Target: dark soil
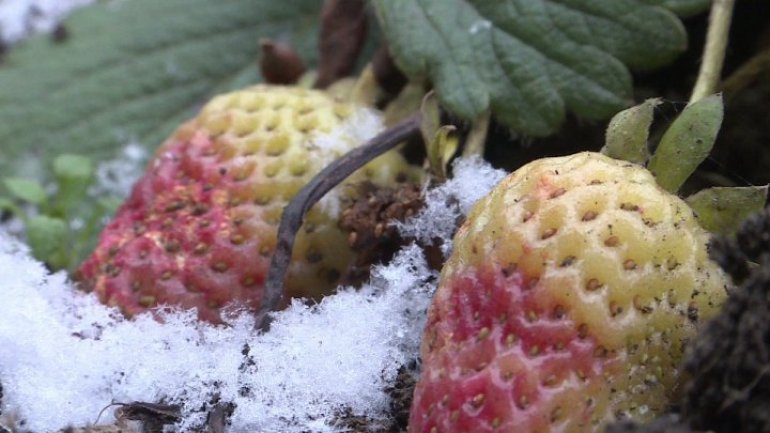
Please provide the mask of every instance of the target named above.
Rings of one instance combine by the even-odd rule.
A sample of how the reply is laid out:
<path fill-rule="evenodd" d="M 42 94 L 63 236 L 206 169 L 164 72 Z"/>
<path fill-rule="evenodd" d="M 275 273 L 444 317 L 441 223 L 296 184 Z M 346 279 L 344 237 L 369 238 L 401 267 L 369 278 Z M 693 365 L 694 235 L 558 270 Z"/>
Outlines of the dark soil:
<path fill-rule="evenodd" d="M 393 223 L 406 220 L 422 208 L 423 204 L 421 185 L 413 183 L 404 183 L 395 188 L 380 188 L 370 182 L 359 185 L 359 198 L 343 211 L 340 226 L 348 235 L 349 246 L 356 252 L 356 260 L 343 275 L 341 285 L 355 285 L 367 279 L 372 265 L 389 261 L 405 242 L 401 237 Z"/>
<path fill-rule="evenodd" d="M 731 293 L 720 315 L 707 324 L 701 335 L 692 345 L 686 359 L 685 368 L 693 377 L 687 389 L 683 413 L 695 428 L 714 430 L 718 433 L 737 432 L 770 433 L 770 247 L 770 209 L 745 222 L 735 241 L 721 241 L 713 246 L 713 255 L 742 281 L 747 270 L 736 265 L 743 254 L 744 263 L 749 260 L 759 265 L 750 271 L 744 282 Z"/>
<path fill-rule="evenodd" d="M 416 376 L 415 365 L 401 367 L 394 383 L 385 389 L 391 399 L 389 411 L 384 420 L 373 420 L 367 417 L 355 416 L 349 410 L 339 415 L 337 427 L 342 427 L 350 433 L 406 433 L 413 393 L 416 382 Z"/>

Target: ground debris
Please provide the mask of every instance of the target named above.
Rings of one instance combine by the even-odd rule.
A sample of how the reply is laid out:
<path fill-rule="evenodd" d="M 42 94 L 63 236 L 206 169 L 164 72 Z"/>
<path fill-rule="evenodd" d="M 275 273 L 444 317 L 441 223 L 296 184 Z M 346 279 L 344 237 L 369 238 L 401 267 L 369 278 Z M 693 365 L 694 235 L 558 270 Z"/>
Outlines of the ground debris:
<path fill-rule="evenodd" d="M 718 238 L 712 244 L 710 254 L 741 284 L 732 290 L 720 314 L 708 323 L 689 349 L 685 361 L 685 369 L 693 378 L 686 388 L 686 396 L 683 407 L 683 415 L 697 428 L 712 430 L 719 433 L 736 432 L 770 433 L 770 333 L 770 244 L 770 210 L 766 210 L 749 218 L 742 226 L 734 239 Z"/>
<path fill-rule="evenodd" d="M 355 433 L 407 433 L 409 415 L 416 379 L 415 362 L 399 367 L 398 373 L 393 384 L 385 389 L 391 399 L 388 412 L 383 419 L 373 419 L 369 417 L 355 415 L 349 407 L 338 413 L 336 426 L 344 428 L 346 432 Z"/>
<path fill-rule="evenodd" d="M 405 242 L 393 223 L 406 220 L 416 214 L 423 206 L 422 187 L 414 183 L 404 183 L 394 188 L 378 187 L 370 182 L 359 185 L 361 192 L 358 199 L 343 211 L 340 226 L 348 235 L 349 246 L 357 253 L 357 261 L 353 263 L 343 277 L 343 284 L 354 285 L 368 278 L 371 265 L 379 263 L 387 263 Z"/>

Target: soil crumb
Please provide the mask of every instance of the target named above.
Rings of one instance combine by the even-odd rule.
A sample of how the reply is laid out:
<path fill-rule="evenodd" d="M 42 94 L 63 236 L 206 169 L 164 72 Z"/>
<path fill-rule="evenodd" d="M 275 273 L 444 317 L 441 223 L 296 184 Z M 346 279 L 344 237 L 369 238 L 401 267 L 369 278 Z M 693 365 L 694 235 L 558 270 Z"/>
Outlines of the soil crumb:
<path fill-rule="evenodd" d="M 359 186 L 361 192 L 358 199 L 343 211 L 340 226 L 348 235 L 349 246 L 356 252 L 357 261 L 345 272 L 341 284 L 346 285 L 355 285 L 367 279 L 372 264 L 388 262 L 404 243 L 393 222 L 402 221 L 414 215 L 423 205 L 422 189 L 419 185 L 412 183 L 404 183 L 395 188 L 381 188 L 369 183 L 364 183 Z"/>
<path fill-rule="evenodd" d="M 354 415 L 350 409 L 346 410 L 339 414 L 337 426 L 345 428 L 345 431 L 352 433 L 406 433 L 407 429 L 412 398 L 416 381 L 416 373 L 414 365 L 404 366 L 399 368 L 395 382 L 384 390 L 391 398 L 389 410 L 384 420 L 376 420 L 366 417 Z"/>
<path fill-rule="evenodd" d="M 720 314 L 706 325 L 702 332 L 689 348 L 685 361 L 685 369 L 693 377 L 686 389 L 686 396 L 683 407 L 683 415 L 694 427 L 719 433 L 736 432 L 770 433 L 770 342 L 770 210 L 766 210 L 746 220 L 733 239 L 717 239 L 710 248 L 712 257 L 725 267 L 741 284 L 732 290 Z"/>

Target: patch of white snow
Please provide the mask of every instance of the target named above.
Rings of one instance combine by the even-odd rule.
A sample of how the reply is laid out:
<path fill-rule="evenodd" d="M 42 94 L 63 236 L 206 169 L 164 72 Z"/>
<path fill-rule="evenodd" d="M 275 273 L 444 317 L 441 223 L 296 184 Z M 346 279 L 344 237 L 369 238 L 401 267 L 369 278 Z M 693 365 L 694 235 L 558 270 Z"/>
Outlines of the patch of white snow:
<path fill-rule="evenodd" d="M 400 367 L 416 359 L 427 309 L 439 275 L 428 267 L 420 247 L 405 246 L 390 264 L 375 267 L 371 281 L 360 289 L 343 288 L 313 306 L 296 300 L 285 311 L 276 312 L 269 333 L 257 333 L 250 315 L 233 316 L 228 327 L 198 323 L 193 312 L 165 312 L 163 324 L 144 314 L 127 321 L 116 310 L 101 305 L 93 294 L 82 293 L 61 273 L 52 275 L 29 255 L 27 247 L 0 230 L 0 339 L 0 383 L 3 389 L 0 425 L 23 420 L 25 429 L 39 433 L 55 432 L 67 426 L 85 427 L 93 423 L 102 409 L 114 402 L 161 402 L 181 405 L 184 419 L 170 430 L 184 432 L 203 423 L 213 398 L 234 404 L 228 432 L 260 432 L 342 431 L 333 425 L 336 416 L 344 411 L 378 420 L 386 415 L 390 402 L 384 388 L 394 380 Z M 448 245 L 458 219 L 505 174 L 478 159 L 460 160 L 454 166 L 455 177 L 440 187 L 427 191 L 427 208 L 400 228 L 428 240 L 437 238 Z M 113 415 L 109 410 L 103 413 L 99 424 L 111 423 Z"/>
<path fill-rule="evenodd" d="M 0 40 L 9 44 L 17 42 L 32 33 L 51 31 L 65 17 L 75 9 L 91 3 L 95 0 L 0 0 Z"/>
<path fill-rule="evenodd" d="M 395 378 L 398 368 L 416 357 L 423 321 L 435 279 L 417 247 L 406 248 L 391 264 L 377 269 L 372 282 L 359 290 L 345 289 L 310 307 L 297 300 L 287 310 L 276 313 L 269 333 L 257 334 L 250 316 L 235 316 L 229 327 L 205 325 L 196 321 L 193 313 L 168 312 L 162 325 L 145 314 L 126 321 L 117 312 L 98 303 L 94 296 L 77 292 L 62 274 L 48 275 L 41 264 L 29 258 L 26 248 L 6 235 L 0 234 L 0 282 L 5 300 L 0 305 L 0 379 L 3 389 L 2 413 L 16 415 L 32 432 L 55 432 L 68 425 L 85 426 L 93 422 L 104 407 L 114 402 L 163 402 L 183 405 L 184 420 L 175 429 L 183 432 L 204 422 L 206 413 L 201 411 L 214 397 L 236 404 L 229 428 L 230 432 L 272 432 L 337 431 L 329 423 L 346 407 L 357 415 L 381 418 L 389 406 L 384 386 Z M 111 422 L 108 410 L 100 422 Z M 248 346 L 247 358 L 241 353 Z"/>
<path fill-rule="evenodd" d="M 439 244 L 446 257 L 451 251 L 451 241 L 459 220 L 463 218 L 470 210 L 472 206 L 506 176 L 506 171 L 494 168 L 479 157 L 459 158 L 453 165 L 453 177 L 438 187 L 425 191 L 425 207 L 413 217 L 402 223 L 396 223 L 399 230 L 404 236 L 414 238 L 425 244 Z"/>
<path fill-rule="evenodd" d="M 99 163 L 96 168 L 96 181 L 91 193 L 100 196 L 128 197 L 134 184 L 142 175 L 149 155 L 147 151 L 137 143 L 130 143 L 125 146 L 117 157 Z"/>

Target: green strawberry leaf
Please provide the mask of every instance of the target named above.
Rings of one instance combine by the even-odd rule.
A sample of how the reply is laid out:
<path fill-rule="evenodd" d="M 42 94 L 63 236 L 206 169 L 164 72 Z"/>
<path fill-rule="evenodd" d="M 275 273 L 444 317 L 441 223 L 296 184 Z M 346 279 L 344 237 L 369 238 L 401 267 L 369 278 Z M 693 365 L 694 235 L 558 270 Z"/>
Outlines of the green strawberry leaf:
<path fill-rule="evenodd" d="M 395 61 L 412 80 L 430 80 L 437 91 L 442 105 L 455 115 L 471 121 L 490 107 L 495 119 L 518 132 L 538 136 L 550 134 L 560 126 L 568 109 L 585 118 L 606 119 L 631 101 L 631 77 L 627 67 L 638 70 L 655 68 L 668 63 L 686 48 L 687 39 L 684 27 L 675 14 L 664 7 L 668 4 L 659 0 L 372 0 Z"/>
<path fill-rule="evenodd" d="M 47 202 L 48 195 L 42 185 L 36 181 L 22 178 L 10 177 L 3 179 L 3 184 L 12 196 L 18 199 L 32 204 L 41 205 Z"/>
<path fill-rule="evenodd" d="M 648 164 L 648 168 L 655 176 L 658 183 L 669 192 L 676 192 L 699 165 L 710 153 L 722 123 L 724 109 L 721 93 L 705 97 L 687 106 L 672 123 L 662 137 L 658 146 Z"/>
<path fill-rule="evenodd" d="M 118 149 L 133 141 L 153 150 L 182 120 L 191 117 L 212 94 L 257 82 L 259 78 L 256 63 L 259 37 L 269 37 L 291 43 L 310 61 L 314 61 L 318 14 L 322 2 L 302 0 L 161 0 L 132 0 L 117 2 L 98 2 L 75 13 L 65 24 L 70 36 L 65 42 L 55 43 L 46 37 L 34 38 L 11 50 L 0 69 L 0 139 L 0 173 L 44 172 L 54 155 L 69 153 L 88 155 L 96 161 L 115 155 Z"/>
<path fill-rule="evenodd" d="M 764 208 L 768 190 L 768 185 L 763 186 L 741 187 L 715 187 L 702 190 L 690 196 L 686 200 L 696 214 L 700 224 L 709 231 L 716 234 L 731 235 L 735 233 L 746 218 L 753 213 L 760 211 Z"/>
<path fill-rule="evenodd" d="M 655 98 L 647 100 L 643 103 L 625 110 L 617 114 L 611 119 L 606 132 L 606 143 L 601 152 L 613 158 L 622 159 L 640 164 L 645 164 L 649 156 L 647 141 L 649 136 L 649 129 L 652 123 L 654 108 L 660 103 L 660 99 Z"/>
<path fill-rule="evenodd" d="M 64 220 L 43 215 L 30 218 L 26 223 L 26 229 L 27 241 L 35 258 L 44 262 L 54 269 L 62 269 L 66 267 L 68 260 L 67 250 L 68 252 L 69 228 Z"/>

